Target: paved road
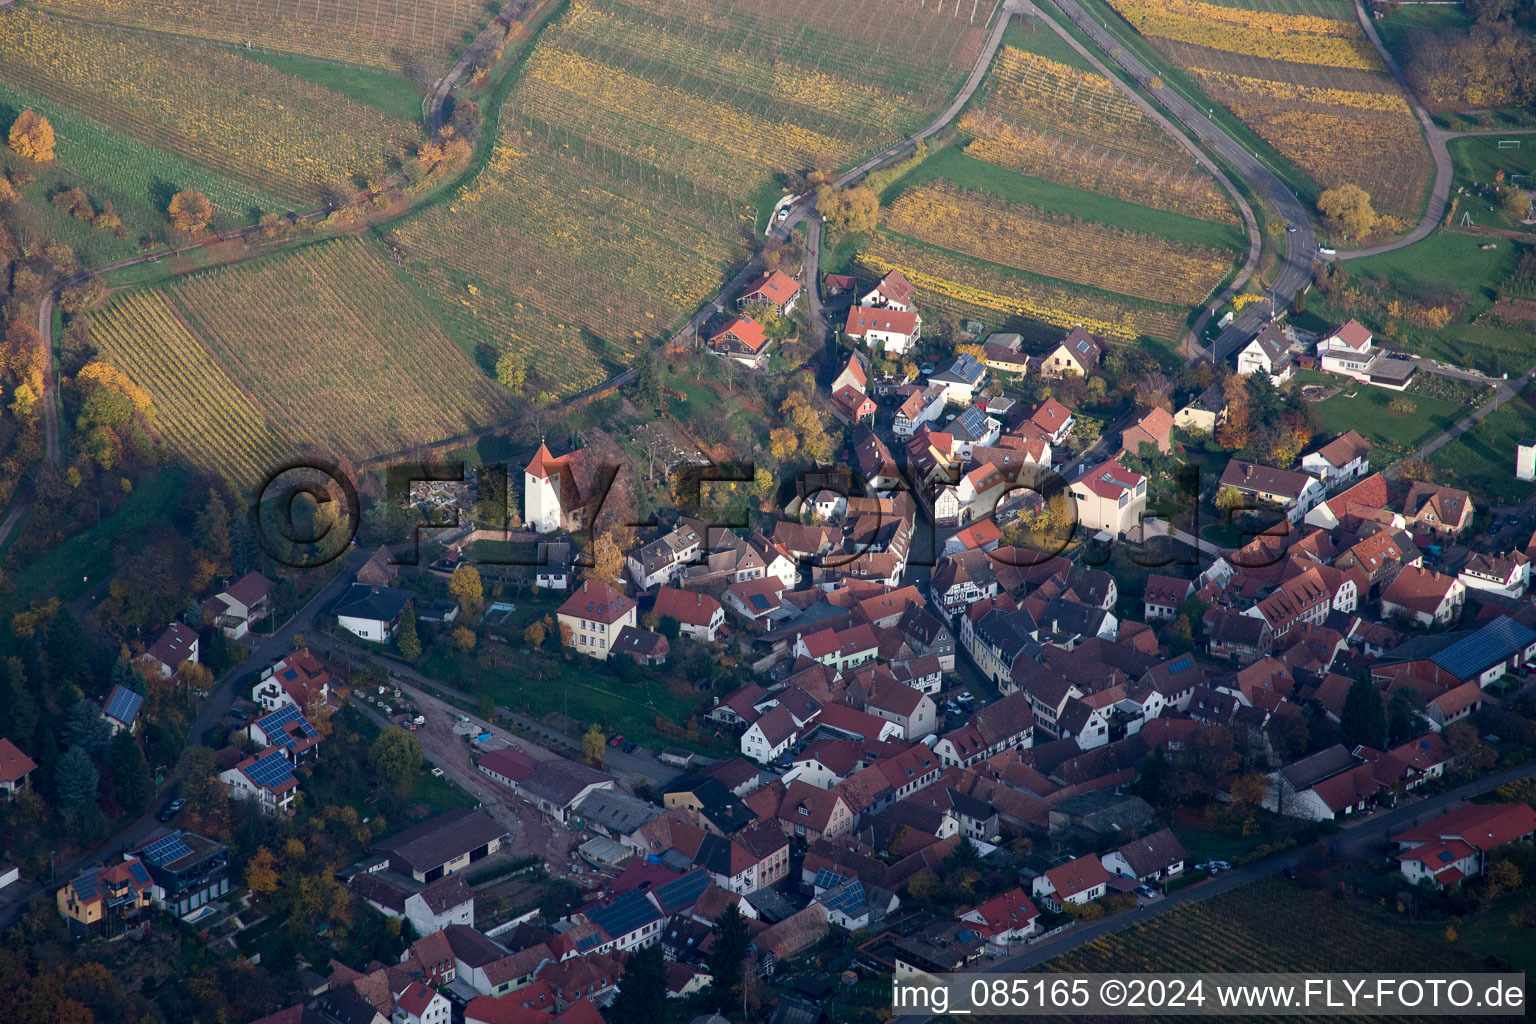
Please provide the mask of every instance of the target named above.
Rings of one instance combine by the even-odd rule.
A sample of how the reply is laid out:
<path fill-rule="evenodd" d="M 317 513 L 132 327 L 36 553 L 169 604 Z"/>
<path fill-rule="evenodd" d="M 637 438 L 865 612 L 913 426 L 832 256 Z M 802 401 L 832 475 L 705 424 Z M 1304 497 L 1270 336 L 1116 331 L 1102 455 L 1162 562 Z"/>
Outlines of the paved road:
<path fill-rule="evenodd" d="M 1516 380 L 1497 381 L 1495 394 L 1486 402 L 1450 428 L 1418 449 L 1410 458 L 1421 459 L 1427 458 L 1467 432 L 1505 403 L 1517 397 L 1536 377 L 1536 366 Z M 1401 459 L 1386 470 L 1384 475 L 1389 479 L 1397 479 L 1408 459 Z M 1486 382 L 1484 378 L 1474 378 Z"/>
<path fill-rule="evenodd" d="M 949 105 L 927 126 L 917 133 L 871 157 L 836 177 L 831 184 L 837 188 L 845 188 L 873 170 L 915 147 L 917 143 L 935 135 L 956 118 L 978 89 L 1000 45 L 1007 26 L 1015 14 L 1032 9 L 1026 0 L 1006 0 L 995 24 L 966 81 Z M 806 248 L 800 274 L 802 288 L 807 296 L 807 310 L 812 344 L 824 344 L 827 349 L 826 369 L 835 375 L 836 369 L 832 367 L 836 332 L 828 330 L 821 308 L 819 258 L 822 241 L 822 222 L 813 199 L 790 208 L 790 215 L 771 231 L 780 240 L 790 239 L 795 226 L 806 224 Z"/>
<path fill-rule="evenodd" d="M 467 708 L 478 706 L 479 698 L 426 675 L 394 658 L 347 643 L 344 635 L 317 635 L 310 639 L 311 646 L 329 653 L 338 653 L 350 661 L 366 661 L 384 668 L 400 681 L 401 689 L 416 693 L 415 687 L 424 688 L 461 702 Z M 654 785 L 664 785 L 680 775 L 677 769 L 662 764 L 653 756 L 640 750 L 627 754 L 621 750 L 610 748 L 605 751 L 605 761 L 610 771 L 635 776 Z M 534 734 L 573 750 L 581 750 L 582 737 L 565 734 L 526 716 L 498 705 L 496 713 Z"/>
<path fill-rule="evenodd" d="M 1207 115 L 1171 88 L 1164 87 L 1151 93 L 1191 134 L 1236 170 L 1282 219 L 1296 228 L 1286 234 L 1286 250 L 1277 274 L 1268 286 L 1279 308 L 1288 307 L 1296 295 L 1310 283 L 1317 243 L 1310 212 L 1284 182 Z M 1068 18 L 1133 79 L 1144 84 L 1153 79 L 1155 72 L 1125 48 L 1075 0 L 1053 0 Z M 1219 364 L 1245 344 L 1272 316 L 1266 303 L 1250 303 L 1213 341 L 1210 352 L 1212 360 Z"/>
<path fill-rule="evenodd" d="M 1427 237 L 1440 225 L 1447 208 L 1454 169 L 1447 144 L 1454 138 L 1484 135 L 1513 135 L 1536 134 L 1536 129 L 1519 129 L 1452 132 L 1438 127 L 1419 101 L 1399 64 L 1385 46 L 1371 17 L 1359 0 L 1354 0 L 1357 17 L 1365 33 L 1397 80 L 1422 127 L 1435 165 L 1435 176 L 1426 210 L 1418 225 L 1406 235 L 1392 242 L 1338 253 L 1329 259 L 1345 260 L 1375 255 L 1403 248 Z"/>
<path fill-rule="evenodd" d="M 1163 899 L 1087 924 L 1079 923 L 1060 935 L 1031 945 L 1018 955 L 995 961 L 983 961 L 966 973 L 976 974 L 1025 972 L 1099 938 L 1113 934 L 1148 921 L 1174 909 L 1206 900 L 1254 881 L 1294 868 L 1306 854 L 1305 849 L 1293 849 L 1174 892 Z M 1400 806 L 1353 822 L 1328 840 L 1343 851 L 1357 855 L 1375 850 L 1391 834 L 1404 830 L 1463 801 L 1511 781 L 1536 775 L 1536 760 L 1491 775 L 1435 796 L 1407 801 Z M 932 1018 L 928 1015 L 914 1014 L 893 1018 L 903 1024 L 919 1024 Z"/>

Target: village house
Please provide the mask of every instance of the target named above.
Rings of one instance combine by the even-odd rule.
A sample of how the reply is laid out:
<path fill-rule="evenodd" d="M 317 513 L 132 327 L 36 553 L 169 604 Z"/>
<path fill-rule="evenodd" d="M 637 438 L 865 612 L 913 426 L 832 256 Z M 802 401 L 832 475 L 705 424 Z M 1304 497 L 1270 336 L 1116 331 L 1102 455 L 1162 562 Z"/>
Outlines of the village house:
<path fill-rule="evenodd" d="M 969 354 L 963 353 L 953 357 L 942 369 L 928 376 L 929 384 L 943 384 L 946 402 L 956 405 L 970 405 L 978 389 L 985 383 L 987 376 L 986 367 Z"/>
<path fill-rule="evenodd" d="M 945 388 L 941 383 L 931 383 L 921 388 L 914 388 L 911 394 L 906 397 L 895 413 L 892 428 L 893 434 L 898 437 L 912 437 L 923 425 L 936 422 L 946 407 Z"/>
<path fill-rule="evenodd" d="M 1040 372 L 1048 377 L 1087 376 L 1098 367 L 1103 357 L 1105 346 L 1102 340 L 1086 331 L 1083 327 L 1077 326 L 1072 329 L 1058 346 L 1042 358 Z"/>
<path fill-rule="evenodd" d="M 1415 481 L 1404 500 L 1403 515 L 1415 533 L 1425 533 L 1437 538 L 1453 537 L 1465 531 L 1471 524 L 1474 512 L 1473 504 L 1467 492 L 1422 481 Z"/>
<path fill-rule="evenodd" d="M 1076 502 L 1077 518 L 1080 525 L 1089 530 L 1106 532 L 1115 537 L 1122 537 L 1139 525 L 1147 503 L 1147 487 L 1146 478 L 1127 469 L 1116 460 L 1112 459 L 1090 469 L 1068 487 Z"/>
<path fill-rule="evenodd" d="M 1015 333 L 990 335 L 983 346 L 984 365 L 995 372 L 1006 373 L 1022 377 L 1027 373 L 1029 360 L 1027 355 L 1022 351 L 1022 337 Z"/>
<path fill-rule="evenodd" d="M 413 600 L 410 592 L 393 588 L 352 584 L 333 608 L 339 626 L 364 640 L 387 644 L 393 640 L 405 607 Z"/>
<path fill-rule="evenodd" d="M 639 665 L 652 666 L 664 664 L 670 652 L 670 642 L 667 637 L 657 632 L 634 626 L 625 626 L 620 629 L 611 646 L 610 654 L 626 656 Z"/>
<path fill-rule="evenodd" d="M 108 724 L 114 736 L 121 732 L 135 733 L 138 726 L 138 716 L 144 702 L 143 695 L 121 684 L 114 686 L 107 696 L 102 708 L 101 716 Z"/>
<path fill-rule="evenodd" d="M 1529 587 L 1530 575 L 1530 559 L 1521 551 L 1511 551 L 1504 554 L 1471 553 L 1457 576 L 1458 580 L 1469 588 L 1511 599 L 1522 598 Z"/>
<path fill-rule="evenodd" d="M 771 345 L 771 340 L 760 323 L 752 317 L 743 315 L 734 318 L 708 338 L 708 346 L 717 355 L 734 360 L 750 369 L 757 369 L 766 364 Z"/>
<path fill-rule="evenodd" d="M 844 334 L 855 341 L 865 343 L 871 351 L 881 351 L 888 357 L 899 356 L 911 349 L 921 338 L 921 315 L 916 312 L 899 310 L 892 308 L 870 308 L 857 306 L 849 309 L 844 327 Z"/>
<path fill-rule="evenodd" d="M 1167 455 L 1172 449 L 1171 431 L 1174 425 L 1174 418 L 1164 409 L 1158 407 L 1148 410 L 1122 432 L 1121 439 L 1122 451 L 1134 456 L 1140 454 L 1142 445 L 1151 444 L 1159 454 Z"/>
<path fill-rule="evenodd" d="M 860 306 L 873 307 L 908 312 L 916 310 L 915 289 L 899 270 L 893 269 L 885 274 L 872 289 L 860 298 Z"/>
<path fill-rule="evenodd" d="M 1171 831 L 1165 828 L 1152 834 L 1129 842 L 1103 857 L 1103 866 L 1111 873 L 1137 879 L 1144 883 L 1165 881 L 1183 873 L 1188 854 Z"/>
<path fill-rule="evenodd" d="M 1465 805 L 1392 837 L 1401 873 L 1413 884 L 1426 883 L 1438 890 L 1484 873 L 1489 854 L 1505 844 L 1529 840 L 1536 832 L 1536 810 L 1523 803 Z"/>
<path fill-rule="evenodd" d="M 977 930 L 985 937 L 990 948 L 1005 953 L 1014 943 L 1025 941 L 1038 930 L 1038 910 L 1021 888 L 1015 887 L 961 914 L 959 920 L 977 925 Z"/>
<path fill-rule="evenodd" d="M 269 747 L 220 772 L 219 779 L 227 786 L 229 795 L 236 799 L 253 800 L 265 814 L 285 814 L 291 812 L 298 784 L 290 762 L 282 751 L 276 747 Z"/>
<path fill-rule="evenodd" d="M 1366 380 L 1365 371 L 1374 356 L 1371 332 L 1357 321 L 1351 319 L 1318 341 L 1316 352 L 1322 370 L 1346 375 L 1361 380 Z"/>
<path fill-rule="evenodd" d="M 1033 895 L 1042 900 L 1051 911 L 1061 912 L 1067 903 L 1085 905 L 1107 894 L 1111 876 L 1096 854 L 1089 854 L 1053 868 L 1036 877 L 1033 882 Z"/>
<path fill-rule="evenodd" d="M 1421 567 L 1414 567 L 1401 570 L 1381 595 L 1381 617 L 1386 620 L 1400 614 L 1423 626 L 1443 625 L 1453 621 L 1459 614 L 1465 600 L 1466 586 L 1458 580 Z"/>
<path fill-rule="evenodd" d="M 136 856 L 109 865 L 93 867 L 66 882 L 56 893 L 57 909 L 77 938 L 92 935 L 110 940 L 119 938 L 136 925 L 152 903 L 152 879 L 147 869 Z"/>
<path fill-rule="evenodd" d="M 1245 376 L 1260 372 L 1266 374 L 1274 386 L 1279 386 L 1291 378 L 1295 370 L 1291 345 L 1297 340 L 1294 329 L 1279 322 L 1272 321 L 1259 331 L 1249 343 L 1237 353 L 1237 374 Z"/>
<path fill-rule="evenodd" d="M 173 622 L 164 628 L 149 646 L 139 664 L 165 678 L 169 678 L 186 662 L 198 663 L 199 654 L 199 640 L 197 632 L 180 622 Z"/>
<path fill-rule="evenodd" d="M 0 794 L 8 799 L 29 787 L 29 774 L 37 768 L 36 763 L 18 748 L 8 739 L 0 737 Z"/>
<path fill-rule="evenodd" d="M 271 594 L 274 584 L 259 572 L 252 571 L 240 576 L 219 592 L 202 602 L 201 608 L 205 616 L 230 639 L 239 640 L 248 633 L 251 626 L 267 617 L 271 610 Z"/>
<path fill-rule="evenodd" d="M 658 591 L 652 611 L 663 620 L 670 618 L 677 622 L 679 635 L 712 643 L 718 638 L 725 621 L 724 609 L 718 600 L 707 594 L 685 591 L 669 587 L 663 587 Z"/>
<path fill-rule="evenodd" d="M 646 590 L 658 584 L 674 582 L 683 574 L 685 568 L 699 560 L 703 539 L 694 526 L 684 522 L 662 537 L 639 548 L 627 557 L 627 566 L 630 576 L 639 590 Z"/>
<path fill-rule="evenodd" d="M 1194 590 L 1193 582 L 1186 579 L 1153 573 L 1147 577 L 1143 598 L 1144 618 L 1149 622 L 1160 620 L 1172 620 L 1177 614 L 1179 608 Z"/>
<path fill-rule="evenodd" d="M 766 304 L 772 306 L 779 314 L 788 316 L 794 310 L 801 288 L 798 281 L 779 270 L 772 270 L 746 288 L 738 298 L 738 309 L 744 310 L 751 305 Z"/>
<path fill-rule="evenodd" d="M 582 653 L 600 660 L 606 660 L 619 631 L 626 627 L 635 627 L 637 620 L 636 604 L 622 592 L 598 580 L 585 581 L 561 606 L 557 614 L 564 644 Z"/>
<path fill-rule="evenodd" d="M 326 665 L 307 648 L 300 648 L 264 669 L 260 681 L 252 688 L 251 697 L 266 712 L 272 712 L 287 704 L 306 710 L 317 700 L 323 701 L 329 698 L 331 675 Z"/>
<path fill-rule="evenodd" d="M 1193 400 L 1174 414 L 1174 422 L 1177 427 L 1210 435 L 1226 420 L 1228 405 L 1222 385 L 1219 381 L 1211 384 Z"/>
<path fill-rule="evenodd" d="M 1326 495 L 1322 483 L 1308 474 L 1285 470 L 1245 461 L 1234 459 L 1229 461 L 1220 479 L 1220 487 L 1228 487 L 1282 509 L 1291 523 L 1298 523 Z"/>
<path fill-rule="evenodd" d="M 1301 464 L 1302 471 L 1319 479 L 1330 493 L 1349 486 L 1369 474 L 1370 443 L 1355 430 L 1350 430 L 1302 457 Z"/>

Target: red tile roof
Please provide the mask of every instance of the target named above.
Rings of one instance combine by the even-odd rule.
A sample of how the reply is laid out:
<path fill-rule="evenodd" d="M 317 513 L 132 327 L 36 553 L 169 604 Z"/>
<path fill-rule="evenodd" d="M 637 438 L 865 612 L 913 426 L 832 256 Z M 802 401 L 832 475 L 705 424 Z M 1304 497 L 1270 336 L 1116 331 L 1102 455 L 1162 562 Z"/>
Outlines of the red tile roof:
<path fill-rule="evenodd" d="M 1484 853 L 1536 831 L 1536 810 L 1523 803 L 1507 804 L 1472 804 L 1456 809 L 1406 832 L 1393 837 L 1394 842 L 1429 842 L 1437 839 L 1454 838 L 1462 840 Z"/>
<path fill-rule="evenodd" d="M 32 771 L 38 766 L 8 739 L 0 738 L 0 783 L 15 783 Z"/>
<path fill-rule="evenodd" d="M 1110 881 L 1111 876 L 1096 854 L 1090 854 L 1047 871 L 1046 875 L 1060 901 Z"/>
<path fill-rule="evenodd" d="M 609 624 L 618 621 L 633 607 L 632 601 L 622 592 L 600 581 L 592 580 L 584 582 L 560 608 L 559 613 Z"/>
<path fill-rule="evenodd" d="M 1037 917 L 1039 912 L 1021 888 L 1016 887 L 976 907 L 974 912 L 982 918 L 984 923 L 979 930 L 989 936 L 1026 927 Z"/>
<path fill-rule="evenodd" d="M 723 339 L 732 338 L 737 341 L 751 353 L 758 353 L 767 345 L 769 340 L 760 324 L 748 315 L 735 318 L 709 339 L 711 346 Z"/>
<path fill-rule="evenodd" d="M 797 295 L 800 289 L 799 283 L 793 278 L 781 271 L 774 270 L 750 286 L 743 294 L 742 299 L 762 297 L 782 307 Z"/>
<path fill-rule="evenodd" d="M 844 329 L 845 333 L 853 337 L 862 337 L 870 330 L 883 331 L 910 336 L 916 331 L 918 315 L 914 312 L 862 307 L 851 307 L 848 313 Z"/>
<path fill-rule="evenodd" d="M 660 616 L 673 618 L 685 625 L 707 627 L 715 614 L 723 606 L 711 595 L 668 587 L 661 587 L 657 594 L 653 610 Z"/>

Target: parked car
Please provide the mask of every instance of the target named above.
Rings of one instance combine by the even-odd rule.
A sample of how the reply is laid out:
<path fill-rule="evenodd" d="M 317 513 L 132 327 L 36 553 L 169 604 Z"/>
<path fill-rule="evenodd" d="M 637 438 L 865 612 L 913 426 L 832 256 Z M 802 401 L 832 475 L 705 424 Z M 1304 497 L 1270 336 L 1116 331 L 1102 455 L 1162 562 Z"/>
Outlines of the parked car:
<path fill-rule="evenodd" d="M 169 822 L 186 804 L 186 800 L 178 798 L 174 800 L 157 814 L 157 820 L 163 823 Z"/>
<path fill-rule="evenodd" d="M 1149 886 L 1145 885 L 1141 885 L 1135 891 L 1137 895 L 1147 899 L 1157 899 L 1161 894 Z"/>
<path fill-rule="evenodd" d="M 968 690 L 964 690 L 958 696 L 958 702 L 962 703 L 967 703 L 974 700 L 973 694 Z"/>
<path fill-rule="evenodd" d="M 609 739 L 608 744 L 611 747 L 617 748 L 623 745 L 625 741 L 625 739 L 621 733 Z"/>
<path fill-rule="evenodd" d="M 248 712 L 242 709 L 236 708 L 232 708 L 229 714 L 230 717 L 240 721 L 248 720 L 250 716 Z"/>
<path fill-rule="evenodd" d="M 624 753 L 631 753 L 638 749 L 639 745 L 637 741 L 627 741 L 622 748 Z"/>

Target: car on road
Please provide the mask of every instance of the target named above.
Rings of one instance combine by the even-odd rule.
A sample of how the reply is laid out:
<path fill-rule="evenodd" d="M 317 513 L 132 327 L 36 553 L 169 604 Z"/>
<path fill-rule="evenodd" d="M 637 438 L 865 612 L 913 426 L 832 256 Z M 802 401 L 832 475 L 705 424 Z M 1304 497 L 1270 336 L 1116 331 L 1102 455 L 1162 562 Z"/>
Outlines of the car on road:
<path fill-rule="evenodd" d="M 442 768 L 434 766 L 431 770 L 431 775 L 437 778 L 442 778 L 445 774 Z"/>
<path fill-rule="evenodd" d="M 162 823 L 168 823 L 186 804 L 186 800 L 178 798 L 174 800 L 157 814 L 157 820 Z"/>
<path fill-rule="evenodd" d="M 616 748 L 621 747 L 625 741 L 624 735 L 620 734 L 609 739 L 608 744 L 611 747 Z"/>
<path fill-rule="evenodd" d="M 777 215 L 777 220 L 781 222 L 786 220 L 788 218 L 790 211 L 789 207 L 786 206 L 785 208 L 781 209 Z"/>
<path fill-rule="evenodd" d="M 1288 222 L 1286 226 L 1286 231 L 1289 233 L 1295 232 L 1297 228 L 1294 222 Z"/>
<path fill-rule="evenodd" d="M 964 703 L 972 702 L 974 699 L 973 694 L 968 689 L 960 693 L 957 698 L 957 702 Z"/>

